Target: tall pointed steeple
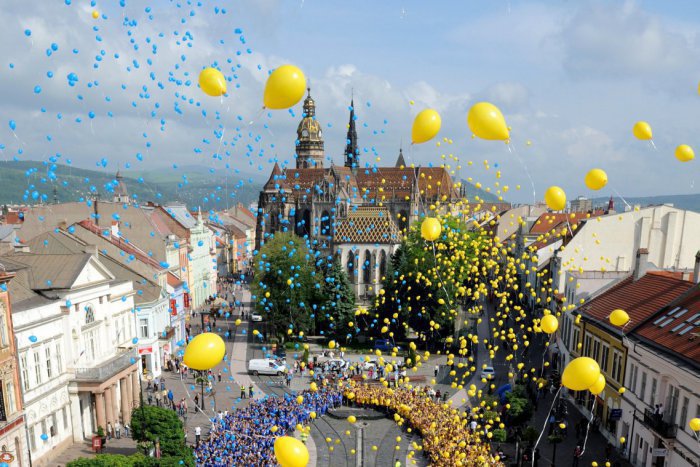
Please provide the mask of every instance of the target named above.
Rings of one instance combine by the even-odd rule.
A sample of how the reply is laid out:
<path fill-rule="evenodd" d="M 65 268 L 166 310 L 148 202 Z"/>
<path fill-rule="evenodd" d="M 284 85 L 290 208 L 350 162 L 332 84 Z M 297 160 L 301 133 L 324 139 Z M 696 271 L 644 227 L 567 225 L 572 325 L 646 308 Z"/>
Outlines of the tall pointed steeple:
<path fill-rule="evenodd" d="M 400 151 L 396 162 L 395 167 L 400 168 L 405 167 L 406 165 L 402 150 L 402 147 L 400 147 Z"/>
<path fill-rule="evenodd" d="M 355 170 L 359 167 L 359 150 L 357 146 L 357 136 L 354 109 L 354 96 L 351 100 L 350 113 L 347 136 L 346 139 L 346 146 L 344 156 L 345 161 L 344 165 Z"/>

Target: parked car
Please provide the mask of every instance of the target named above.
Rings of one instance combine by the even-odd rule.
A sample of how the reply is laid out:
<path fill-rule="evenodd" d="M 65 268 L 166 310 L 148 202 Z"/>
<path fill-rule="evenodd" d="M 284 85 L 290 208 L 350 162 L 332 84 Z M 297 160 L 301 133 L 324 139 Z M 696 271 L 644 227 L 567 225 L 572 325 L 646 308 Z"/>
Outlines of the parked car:
<path fill-rule="evenodd" d="M 287 372 L 287 367 L 278 360 L 268 359 L 253 359 L 248 362 L 248 372 L 256 376 L 261 375 L 274 375 L 281 376 Z"/>
<path fill-rule="evenodd" d="M 400 346 L 395 345 L 394 342 L 388 339 L 376 339 L 374 343 L 374 349 L 376 350 L 387 351 L 392 351 L 395 346 L 397 350 L 401 350 Z"/>
<path fill-rule="evenodd" d="M 251 320 L 254 322 L 261 322 L 263 321 L 263 317 L 260 314 L 254 313 L 251 316 Z"/>
<path fill-rule="evenodd" d="M 490 380 L 494 378 L 495 376 L 495 371 L 493 367 L 491 366 L 487 366 L 482 369 L 481 374 L 481 379 Z"/>

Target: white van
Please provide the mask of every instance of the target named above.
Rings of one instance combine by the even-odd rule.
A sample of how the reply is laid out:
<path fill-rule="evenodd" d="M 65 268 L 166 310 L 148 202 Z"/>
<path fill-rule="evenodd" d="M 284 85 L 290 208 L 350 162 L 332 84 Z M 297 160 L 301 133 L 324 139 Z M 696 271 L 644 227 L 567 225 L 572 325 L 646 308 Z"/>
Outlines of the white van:
<path fill-rule="evenodd" d="M 261 375 L 274 375 L 281 376 L 288 371 L 285 365 L 279 363 L 272 359 L 253 359 L 248 362 L 248 372 L 256 376 Z"/>

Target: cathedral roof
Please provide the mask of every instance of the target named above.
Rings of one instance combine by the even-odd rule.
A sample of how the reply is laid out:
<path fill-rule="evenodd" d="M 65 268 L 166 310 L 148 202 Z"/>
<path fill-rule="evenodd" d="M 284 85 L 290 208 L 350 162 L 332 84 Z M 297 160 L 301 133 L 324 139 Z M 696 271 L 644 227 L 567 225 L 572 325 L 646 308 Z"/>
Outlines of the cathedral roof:
<path fill-rule="evenodd" d="M 336 224 L 336 228 L 334 239 L 336 243 L 389 244 L 399 243 L 402 237 L 401 233 L 387 208 L 370 206 L 364 206 L 350 209 L 346 217 L 339 219 Z"/>
<path fill-rule="evenodd" d="M 457 192 L 447 170 L 441 167 L 419 167 L 415 168 L 407 167 L 380 167 L 372 170 L 368 169 L 358 171 L 356 175 L 358 184 L 363 197 L 378 202 L 385 200 L 406 200 L 406 197 L 411 195 L 412 187 L 416 179 L 418 183 L 422 197 L 433 198 L 446 195 L 450 198 L 457 197 Z"/>
<path fill-rule="evenodd" d="M 395 167 L 400 168 L 407 166 L 403 155 L 402 148 L 401 148 L 396 162 Z"/>
<path fill-rule="evenodd" d="M 278 188 L 287 187 L 286 181 L 284 175 L 277 162 L 276 161 L 268 180 L 264 186 L 263 190 L 267 191 L 272 190 L 277 190 Z"/>

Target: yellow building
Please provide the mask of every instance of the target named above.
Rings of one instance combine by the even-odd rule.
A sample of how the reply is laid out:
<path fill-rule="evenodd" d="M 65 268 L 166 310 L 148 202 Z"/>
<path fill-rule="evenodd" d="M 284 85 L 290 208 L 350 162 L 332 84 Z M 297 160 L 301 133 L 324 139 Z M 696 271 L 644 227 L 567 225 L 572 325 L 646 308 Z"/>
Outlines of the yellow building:
<path fill-rule="evenodd" d="M 628 344 L 625 334 L 629 333 L 646 319 L 692 286 L 691 282 L 682 279 L 681 274 L 658 271 L 640 275 L 636 272 L 601 291 L 571 313 L 564 316 L 561 334 L 561 340 L 570 358 L 585 356 L 592 358 L 598 362 L 607 382 L 605 390 L 596 397 L 588 391 L 580 391 L 571 393 L 584 413 L 589 414 L 593 411 L 602 433 L 615 444 L 617 437 L 617 424 L 621 416 L 621 398 L 619 390 L 625 384 Z M 623 328 L 613 326 L 609 321 L 610 313 L 616 309 L 623 309 L 630 315 L 630 322 Z"/>

